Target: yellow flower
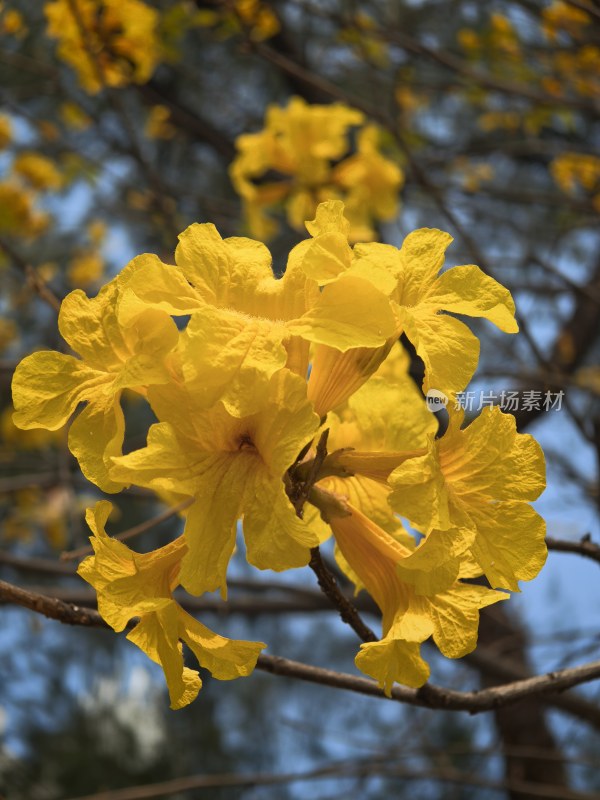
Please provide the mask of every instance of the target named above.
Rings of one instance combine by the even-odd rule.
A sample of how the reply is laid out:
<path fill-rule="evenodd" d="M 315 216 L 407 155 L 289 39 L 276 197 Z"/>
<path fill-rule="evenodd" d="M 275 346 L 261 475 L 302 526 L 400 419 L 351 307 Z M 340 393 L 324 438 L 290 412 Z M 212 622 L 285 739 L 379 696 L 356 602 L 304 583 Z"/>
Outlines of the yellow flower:
<path fill-rule="evenodd" d="M 590 192 L 600 186 L 600 158 L 593 155 L 568 152 L 555 157 L 550 165 L 550 171 L 555 181 L 563 191 L 569 194 L 574 194 L 579 186 Z"/>
<path fill-rule="evenodd" d="M 252 372 L 255 380 L 265 385 L 275 371 L 285 366 L 305 378 L 308 366 L 308 342 L 323 343 L 342 351 L 362 345 L 376 347 L 385 343 L 394 330 L 394 320 L 387 298 L 366 277 L 358 275 L 340 275 L 321 291 L 300 266 L 308 242 L 301 243 L 290 255 L 286 272 L 280 280 L 274 277 L 269 250 L 261 242 L 237 237 L 222 240 L 213 224 L 194 224 L 182 233 L 175 255 L 177 267 L 164 265 L 157 260 L 149 261 L 132 276 L 129 288 L 139 302 L 174 315 L 193 314 L 181 342 L 186 382 L 194 381 L 207 406 L 221 399 L 231 414 L 252 414 L 252 394 L 242 391 L 239 383 L 244 373 Z"/>
<path fill-rule="evenodd" d="M 542 450 L 532 436 L 517 433 L 515 419 L 495 407 L 486 409 L 468 427 L 461 429 L 465 413 L 451 411 L 449 429 L 441 439 L 431 441 L 428 453 L 405 462 L 392 473 L 389 480 L 393 490 L 389 498 L 393 509 L 424 533 L 433 529 L 444 530 L 455 528 L 476 533 L 471 549 L 472 556 L 493 587 L 518 591 L 518 581 L 533 579 L 546 561 L 545 523 L 527 502 L 538 497 L 545 487 L 545 465 Z"/>
<path fill-rule="evenodd" d="M 7 9 L 2 15 L 0 23 L 0 28 L 1 32 L 7 35 L 21 38 L 26 34 L 27 30 L 22 14 L 17 9 Z"/>
<path fill-rule="evenodd" d="M 38 153 L 32 152 L 25 152 L 16 157 L 13 164 L 13 171 L 27 182 L 34 188 L 42 191 L 51 190 L 59 190 L 63 185 L 63 179 L 61 173 L 50 159 Z"/>
<path fill-rule="evenodd" d="M 380 132 L 374 125 L 368 125 L 359 132 L 357 139 L 357 153 L 344 160 L 334 168 L 332 175 L 333 182 L 342 188 L 346 214 L 350 224 L 351 240 L 369 241 L 377 235 L 372 222 L 391 220 L 396 216 L 398 209 L 398 194 L 404 180 L 403 173 L 395 163 L 385 158 L 379 151 Z"/>
<path fill-rule="evenodd" d="M 289 224 L 301 230 L 305 220 L 313 214 L 319 201 L 331 196 L 332 163 L 343 157 L 349 150 L 348 134 L 349 128 L 365 121 L 362 113 L 340 103 L 328 105 L 309 105 L 299 97 L 293 97 L 285 109 L 271 105 L 267 111 L 265 128 L 258 133 L 241 135 L 236 142 L 239 154 L 231 165 L 230 174 L 234 187 L 243 199 L 245 210 L 253 209 L 253 220 L 259 212 L 264 217 L 264 209 L 285 201 Z M 256 183 L 269 169 L 281 174 L 282 178 L 274 183 Z M 256 227 L 250 231 L 257 236 Z"/>
<path fill-rule="evenodd" d="M 72 424 L 69 431 L 69 447 L 78 460 L 84 474 L 106 492 L 119 491 L 122 487 L 109 478 L 107 468 L 110 464 L 110 457 L 120 453 L 124 432 L 124 421 L 119 399 L 123 388 L 135 388 L 143 392 L 145 387 L 154 382 L 166 382 L 171 378 L 166 358 L 177 342 L 178 332 L 173 321 L 164 313 L 151 309 L 138 309 L 136 314 L 130 310 L 127 317 L 119 316 L 119 292 L 126 284 L 128 277 L 148 256 L 142 256 L 133 260 L 121 274 L 102 289 L 96 298 L 89 299 L 81 290 L 72 291 L 63 301 L 59 316 L 59 329 L 64 339 L 81 358 L 50 351 L 41 351 L 27 357 L 18 365 L 13 378 L 14 423 L 22 429 L 41 428 L 56 430 L 65 424 L 80 402 L 87 402 L 87 406 Z"/>
<path fill-rule="evenodd" d="M 479 354 L 479 341 L 464 324 L 446 312 L 486 318 L 504 332 L 515 333 L 519 329 L 514 318 L 515 307 L 510 292 L 473 265 L 455 267 L 439 275 L 446 249 L 452 240 L 451 235 L 435 229 L 420 229 L 408 235 L 399 249 L 389 245 L 370 243 L 358 244 L 353 251 L 347 243 L 348 224 L 343 215 L 343 205 L 336 200 L 320 205 L 315 220 L 306 224 L 314 239 L 302 252 L 301 268 L 323 286 L 344 276 L 367 278 L 378 291 L 387 295 L 396 324 L 393 336 L 379 351 L 358 348 L 340 356 L 323 347 L 316 348 L 309 384 L 309 395 L 321 415 L 331 408 L 323 399 L 329 392 L 334 373 L 338 385 L 334 400 L 339 403 L 377 368 L 389 351 L 390 343 L 404 332 L 425 364 L 424 389 L 433 388 L 450 392 L 463 390 L 476 370 Z"/>
<path fill-rule="evenodd" d="M 150 78 L 159 59 L 159 46 L 156 31 L 159 16 L 157 11 L 139 0 L 76 0 L 77 14 L 73 13 L 69 0 L 54 0 L 45 4 L 44 9 L 48 23 L 47 35 L 59 40 L 58 56 L 75 69 L 80 83 L 86 91 L 93 94 L 101 90 L 105 86 L 125 86 L 132 82 L 143 83 Z M 82 37 L 82 26 L 85 33 Z"/>
<path fill-rule="evenodd" d="M 169 121 L 171 114 L 169 108 L 161 104 L 152 106 L 149 112 L 144 129 L 145 134 L 148 138 L 159 139 L 171 139 L 176 133 L 176 127 Z"/>
<path fill-rule="evenodd" d="M 233 6 L 235 14 L 237 14 L 242 24 L 249 29 L 250 38 L 255 41 L 263 41 L 277 34 L 280 29 L 279 21 L 268 5 L 257 0 L 234 0 Z"/>
<path fill-rule="evenodd" d="M 4 115 L 0 115 L 0 150 L 5 149 L 9 145 L 12 140 L 12 127 L 10 118 Z"/>
<path fill-rule="evenodd" d="M 202 685 L 198 672 L 184 666 L 181 641 L 188 646 L 202 667 L 208 669 L 216 679 L 227 680 L 249 675 L 254 669 L 259 654 L 266 644 L 227 639 L 213 632 L 190 615 L 173 599 L 172 593 L 178 584 L 179 569 L 186 547 L 182 537 L 155 551 L 145 554 L 138 554 L 105 533 L 105 525 L 112 508 L 108 501 L 99 501 L 93 509 L 88 509 L 86 519 L 94 535 L 90 538 L 95 554 L 81 562 L 77 572 L 97 590 L 99 611 L 111 627 L 118 632 L 123 630 L 131 618 L 140 617 L 139 621 L 126 637 L 164 669 L 172 709 L 181 708 L 194 700 Z"/>
<path fill-rule="evenodd" d="M 409 541 L 398 518 L 392 511 L 388 503 L 389 487 L 386 482 L 390 472 L 407 458 L 423 452 L 437 429 L 435 417 L 429 412 L 421 395 L 408 373 L 409 358 L 398 342 L 384 363 L 370 380 L 350 397 L 346 403 L 328 415 L 327 424 L 330 430 L 327 446 L 329 453 L 349 449 L 336 457 L 330 456 L 342 472 L 319 481 L 319 486 L 346 496 L 353 505 L 381 527 L 400 536 L 405 544 Z M 343 470 L 351 473 L 351 477 L 343 476 Z"/>
<path fill-rule="evenodd" d="M 67 270 L 67 277 L 71 286 L 84 287 L 99 281 L 103 274 L 104 270 L 104 261 L 100 253 L 91 251 L 84 251 L 72 258 L 69 263 Z"/>
<path fill-rule="evenodd" d="M 90 127 L 92 120 L 80 106 L 73 102 L 66 102 L 60 105 L 59 113 L 62 120 L 66 126 L 77 131 L 83 131 Z"/>
<path fill-rule="evenodd" d="M 286 370 L 281 370 L 273 375 L 266 392 L 262 386 L 257 387 L 250 374 L 242 390 L 253 397 L 256 413 L 242 418 L 231 416 L 220 402 L 207 410 L 188 387 L 173 384 L 148 389 L 148 397 L 154 411 L 161 422 L 150 427 L 147 447 L 116 459 L 110 476 L 119 483 L 130 483 L 195 498 L 188 512 L 185 531 L 188 553 L 183 559 L 180 579 L 183 586 L 193 594 L 220 589 L 225 596 L 227 566 L 234 549 L 237 521 L 242 515 L 248 562 L 261 569 L 283 570 L 308 564 L 309 548 L 320 542 L 310 523 L 298 518 L 286 494 L 283 477 L 302 449 L 315 436 L 319 422 L 306 398 L 305 381 Z"/>
<path fill-rule="evenodd" d="M 337 544 L 345 560 L 382 611 L 382 640 L 363 644 L 356 658 L 357 667 L 377 680 L 388 695 L 395 681 L 415 688 L 422 686 L 429 677 L 429 667 L 420 654 L 420 644 L 431 636 L 442 653 L 451 658 L 461 657 L 476 648 L 479 609 L 508 597 L 503 593 L 472 585 L 464 584 L 458 581 L 460 558 L 468 541 L 458 530 L 432 534 L 415 551 L 411 551 L 350 504 L 346 504 L 349 514 L 329 518 Z"/>
<path fill-rule="evenodd" d="M 34 204 L 35 197 L 32 191 L 12 182 L 1 182 L 0 187 L 0 233 L 7 235 L 24 237 L 28 239 L 34 238 L 45 231 L 49 221 L 48 215 L 35 209 Z"/>

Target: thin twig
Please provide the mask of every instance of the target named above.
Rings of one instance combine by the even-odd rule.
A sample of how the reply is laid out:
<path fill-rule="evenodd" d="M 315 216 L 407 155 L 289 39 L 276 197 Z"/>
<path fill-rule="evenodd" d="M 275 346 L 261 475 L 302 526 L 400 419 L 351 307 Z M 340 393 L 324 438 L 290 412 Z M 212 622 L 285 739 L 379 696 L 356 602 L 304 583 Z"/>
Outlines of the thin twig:
<path fill-rule="evenodd" d="M 58 313 L 61 306 L 61 300 L 57 297 L 37 271 L 29 264 L 25 260 L 10 244 L 3 239 L 0 239 L 0 249 L 3 250 L 17 268 L 22 272 L 31 288 Z"/>
<path fill-rule="evenodd" d="M 373 642 L 379 640 L 374 632 L 363 622 L 358 611 L 354 605 L 341 591 L 333 575 L 322 560 L 319 547 L 311 548 L 311 556 L 309 565 L 317 577 L 318 583 L 323 592 L 330 600 L 335 608 L 337 608 L 343 621 L 352 627 L 363 642 Z"/>
<path fill-rule="evenodd" d="M 550 537 L 546 538 L 546 543 L 549 550 L 560 552 L 564 552 L 576 554 L 586 557 L 600 564 L 600 545 L 592 541 L 588 534 L 579 541 L 574 541 L 555 539 Z"/>
<path fill-rule="evenodd" d="M 188 498 L 175 506 L 150 519 L 111 537 L 120 541 L 126 541 L 155 527 L 165 521 L 171 518 L 190 506 L 193 500 Z M 61 553 L 61 560 L 66 561 L 74 560 L 80 558 L 93 552 L 92 546 L 82 546 L 83 547 Z"/>

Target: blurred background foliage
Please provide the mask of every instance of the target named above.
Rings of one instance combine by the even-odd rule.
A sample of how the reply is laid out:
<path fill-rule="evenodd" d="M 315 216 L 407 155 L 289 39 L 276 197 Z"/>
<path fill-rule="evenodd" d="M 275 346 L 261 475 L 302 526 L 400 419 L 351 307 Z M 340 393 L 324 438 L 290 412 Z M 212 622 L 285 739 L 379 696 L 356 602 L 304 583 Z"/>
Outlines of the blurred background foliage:
<path fill-rule="evenodd" d="M 483 352 L 475 387 L 489 391 L 565 392 L 561 412 L 546 413 L 541 402 L 513 409 L 520 428 L 539 436 L 549 461 L 549 490 L 539 507 L 549 519 L 549 535 L 574 541 L 598 532 L 600 437 L 600 234 L 600 9 L 594 0 L 361 0 L 155 0 L 6 0 L 0 4 L 0 569 L 4 578 L 86 605 L 94 600 L 57 554 L 86 544 L 83 510 L 98 497 L 66 448 L 66 432 L 19 431 L 11 424 L 10 379 L 19 358 L 37 348 L 64 348 L 55 326 L 58 301 L 75 287 L 92 294 L 134 255 L 148 250 L 171 262 L 178 233 L 194 221 L 212 221 L 223 236 L 248 235 L 268 240 L 278 272 L 320 199 L 342 197 L 352 211 L 353 239 L 400 243 L 406 232 L 423 225 L 452 232 L 451 262 L 476 263 L 511 289 L 516 299 L 521 336 L 504 338 L 475 321 Z M 0 786 L 11 800 L 57 800 L 202 774 L 221 773 L 222 785 L 201 789 L 167 788 L 162 797 L 267 798 L 391 797 L 472 798 L 582 797 L 598 789 L 600 705 L 594 688 L 567 693 L 562 704 L 542 697 L 481 718 L 406 708 L 262 675 L 227 686 L 208 680 L 197 703 L 181 712 L 169 712 L 160 677 L 121 639 L 105 632 L 67 629 L 5 607 L 0 635 Z M 434 681 L 457 689 L 491 684 L 593 658 L 600 632 L 584 616 L 560 610 L 593 606 L 592 578 L 561 553 L 549 557 L 557 575 L 549 608 L 539 601 L 526 621 L 504 609 L 483 614 L 479 648 L 457 665 L 432 656 Z M 231 612 L 204 598 L 196 610 L 243 638 L 269 638 L 271 652 L 348 671 L 356 643 L 335 615 L 316 600 L 312 573 L 271 578 L 251 571 L 238 559 Z M 129 491 L 118 496 L 120 530 L 129 529 L 165 511 L 150 494 Z M 127 404 L 128 449 L 141 446 L 148 413 L 132 396 Z M 179 521 L 170 518 L 146 531 L 139 548 L 162 544 Z"/>

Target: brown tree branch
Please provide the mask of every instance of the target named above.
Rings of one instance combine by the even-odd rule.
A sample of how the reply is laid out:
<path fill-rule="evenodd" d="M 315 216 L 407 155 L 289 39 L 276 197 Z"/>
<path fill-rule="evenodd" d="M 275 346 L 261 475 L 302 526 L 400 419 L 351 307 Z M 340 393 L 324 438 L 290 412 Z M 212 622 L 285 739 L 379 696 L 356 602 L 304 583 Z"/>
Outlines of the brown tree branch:
<path fill-rule="evenodd" d="M 310 567 L 316 575 L 318 583 L 323 592 L 329 599 L 335 608 L 339 611 L 341 619 L 351 627 L 363 642 L 373 642 L 378 640 L 377 636 L 363 621 L 358 611 L 354 605 L 342 592 L 338 586 L 335 578 L 322 560 L 319 547 L 311 548 Z"/>
<path fill-rule="evenodd" d="M 372 680 L 305 664 L 280 657 L 261 654 L 256 668 L 276 675 L 293 678 L 415 706 L 452 711 L 466 711 L 472 714 L 488 711 L 517 702 L 522 699 L 550 692 L 557 692 L 600 678 L 600 661 L 591 662 L 577 667 L 556 671 L 482 690 L 463 692 L 428 684 L 417 690 L 395 685 L 388 695 Z M 67 624 L 103 628 L 109 627 L 97 611 L 69 604 L 57 599 L 29 591 L 0 580 L 0 600 L 27 608 L 54 620 Z"/>

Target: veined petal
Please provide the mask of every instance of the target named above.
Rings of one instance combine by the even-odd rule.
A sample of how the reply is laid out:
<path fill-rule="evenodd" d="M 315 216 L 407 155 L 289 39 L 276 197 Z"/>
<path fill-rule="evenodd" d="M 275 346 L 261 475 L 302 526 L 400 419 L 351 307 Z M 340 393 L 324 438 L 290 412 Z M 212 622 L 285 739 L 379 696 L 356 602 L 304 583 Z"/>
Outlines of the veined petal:
<path fill-rule="evenodd" d="M 545 459 L 541 448 L 531 435 L 517 433 L 515 417 L 504 413 L 497 407 L 488 407 L 464 429 L 460 428 L 464 414 L 450 410 L 450 425 L 440 444 L 440 459 L 445 475 L 455 483 L 463 495 L 476 493 L 500 500 L 536 500 L 545 487 Z"/>
<path fill-rule="evenodd" d="M 397 262 L 396 273 L 399 282 L 398 287 L 397 302 L 402 306 L 410 307 L 418 306 L 424 294 L 435 279 L 444 262 L 445 253 L 453 238 L 447 233 L 437 229 L 423 228 L 410 233 L 405 239 L 397 255 Z"/>
<path fill-rule="evenodd" d="M 253 492 L 256 500 L 246 507 L 243 520 L 243 528 L 247 551 L 248 562 L 260 569 L 270 569 L 280 571 L 307 565 L 310 559 L 310 548 L 318 545 L 320 541 L 313 528 L 303 520 L 298 518 L 285 492 L 283 481 L 271 478 L 264 470 L 256 474 Z"/>
<path fill-rule="evenodd" d="M 452 268 L 444 273 L 434 281 L 423 299 L 423 304 L 431 304 L 434 308 L 454 313 L 486 318 L 505 333 L 518 333 L 518 326 L 515 320 L 515 304 L 509 291 L 475 265 L 466 265 Z"/>
<path fill-rule="evenodd" d="M 403 582 L 412 586 L 416 595 L 435 595 L 448 589 L 457 581 L 463 556 L 468 552 L 474 538 L 474 532 L 455 529 L 445 531 L 433 531 L 423 540 L 412 554 L 397 564 L 397 573 Z"/>
<path fill-rule="evenodd" d="M 223 598 L 227 597 L 226 576 L 227 568 L 235 546 L 236 524 L 242 513 L 245 497 L 251 493 L 256 461 L 252 456 L 241 453 L 236 456 L 222 454 L 213 460 L 209 469 L 204 473 L 202 483 L 196 491 L 196 500 L 189 510 L 186 518 L 185 535 L 188 551 L 182 562 L 180 581 L 186 590 L 195 596 L 219 589 Z"/>
<path fill-rule="evenodd" d="M 189 314 L 206 307 L 206 301 L 190 284 L 179 267 L 165 264 L 154 255 L 146 255 L 140 258 L 138 269 L 134 272 L 122 294 L 119 305 L 119 317 L 126 320 L 139 313 L 139 301 L 148 307 L 176 316 Z"/>
<path fill-rule="evenodd" d="M 448 392 L 462 391 L 470 380 L 478 364 L 480 345 L 476 336 L 460 321 L 447 315 L 427 313 L 422 309 L 407 309 L 399 307 L 397 313 L 407 336 L 414 346 L 419 356 L 425 364 L 425 378 L 424 385 L 426 389 L 432 388 Z"/>
<path fill-rule="evenodd" d="M 214 678 L 221 680 L 230 680 L 250 675 L 254 669 L 260 651 L 266 647 L 266 643 L 228 639 L 213 632 L 178 606 L 179 636 L 190 648 L 196 657 L 200 666 L 210 671 Z"/>
<path fill-rule="evenodd" d="M 68 439 L 69 449 L 77 459 L 84 476 L 104 491 L 109 493 L 120 492 L 124 484 L 111 477 L 112 458 L 121 455 L 125 426 L 118 393 L 116 396 L 102 398 L 102 402 L 90 403 L 73 422 L 69 430 Z"/>
<path fill-rule="evenodd" d="M 493 588 L 506 589 L 519 592 L 518 580 L 532 580 L 539 572 L 547 559 L 547 550 L 545 542 L 546 526 L 544 521 L 530 505 L 517 501 L 503 501 L 492 504 L 482 505 L 470 509 L 470 514 L 476 526 L 477 534 L 471 549 L 474 556 Z"/>
<path fill-rule="evenodd" d="M 356 276 L 342 275 L 334 282 L 324 287 L 317 304 L 300 318 L 287 324 L 288 331 L 315 343 L 328 345 L 342 351 L 357 347 L 380 347 L 395 334 L 396 325 L 388 298 L 367 280 Z"/>
<path fill-rule="evenodd" d="M 285 365 L 288 356 L 282 342 L 287 335 L 284 326 L 262 319 L 255 319 L 208 306 L 204 311 L 193 316 L 182 338 L 183 375 L 188 387 L 207 408 L 218 400 L 222 402 L 229 413 L 241 417 L 256 413 L 267 391 L 270 377 Z"/>
<path fill-rule="evenodd" d="M 410 606 L 414 613 L 420 613 L 430 618 L 433 625 L 433 639 L 440 650 L 447 658 L 459 658 L 473 651 L 477 643 L 479 616 L 479 610 L 496 602 L 509 599 L 509 595 L 503 592 L 494 591 L 481 586 L 458 583 L 433 597 L 414 596 Z"/>
<path fill-rule="evenodd" d="M 240 308 L 244 298 L 258 282 L 265 278 L 273 278 L 271 263 L 271 256 L 267 248 L 260 242 L 240 237 L 223 240 L 213 224 L 195 224 L 187 228 L 180 236 L 175 255 L 176 261 L 187 279 L 206 302 L 216 305 Z"/>
<path fill-rule="evenodd" d="M 13 401 L 15 409 L 13 420 L 16 426 L 23 429 L 42 428 L 57 430 L 66 423 L 83 397 L 87 385 L 104 382 L 106 376 L 93 370 L 74 357 L 50 351 L 40 351 L 28 356 L 19 363 L 15 371 L 12 384 Z"/>
<path fill-rule="evenodd" d="M 306 249 L 302 263 L 302 269 L 308 277 L 316 281 L 322 286 L 332 282 L 349 269 L 352 261 L 352 251 L 348 243 L 347 236 L 342 233 L 331 230 L 321 234 L 311 241 Z"/>
<path fill-rule="evenodd" d="M 58 322 L 60 333 L 75 352 L 79 354 L 89 366 L 102 371 L 116 370 L 129 354 L 116 313 L 116 308 L 120 281 L 116 278 L 102 288 L 96 297 L 90 298 L 81 290 L 77 289 L 66 296 L 61 305 Z"/>
<path fill-rule="evenodd" d="M 198 483 L 199 467 L 189 450 L 182 445 L 173 428 L 169 423 L 160 423 L 151 426 L 148 433 L 147 446 L 125 456 L 113 457 L 109 475 L 120 487 L 134 483 L 139 486 L 191 496 L 195 493 Z M 206 468 L 210 468 L 210 463 L 206 463 Z"/>
<path fill-rule="evenodd" d="M 420 655 L 420 643 L 397 638 L 390 632 L 387 637 L 377 642 L 364 643 L 360 646 L 360 651 L 355 660 L 356 666 L 364 673 L 375 679 L 388 697 L 391 696 L 391 688 L 395 682 L 415 688 L 421 687 L 427 680 L 430 674 L 429 666 Z"/>
<path fill-rule="evenodd" d="M 450 516 L 449 499 L 442 472 L 434 449 L 433 450 L 425 456 L 420 456 L 407 460 L 390 475 L 389 482 L 392 489 L 389 500 L 393 509 L 402 516 L 408 519 L 412 525 L 422 531 L 433 529 L 445 530 L 458 525 L 457 519 Z M 470 520 L 467 516 L 465 521 L 469 524 Z"/>
<path fill-rule="evenodd" d="M 202 685 L 198 672 L 183 666 L 182 647 L 178 640 L 178 612 L 174 601 L 165 608 L 155 613 L 144 616 L 135 628 L 127 635 L 127 639 L 135 644 L 153 661 L 162 667 L 168 687 L 172 709 L 179 709 L 191 703 L 196 697 Z"/>

